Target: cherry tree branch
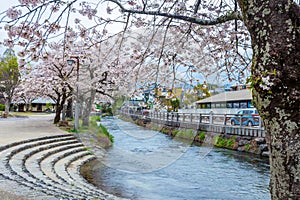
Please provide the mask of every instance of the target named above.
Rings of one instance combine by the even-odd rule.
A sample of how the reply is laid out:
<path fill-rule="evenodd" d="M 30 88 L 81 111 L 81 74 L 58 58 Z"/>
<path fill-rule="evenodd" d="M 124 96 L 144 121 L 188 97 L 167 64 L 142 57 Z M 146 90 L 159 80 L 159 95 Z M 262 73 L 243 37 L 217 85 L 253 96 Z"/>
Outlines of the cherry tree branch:
<path fill-rule="evenodd" d="M 116 4 L 119 6 L 122 12 L 127 13 L 138 14 L 143 15 L 158 16 L 165 17 L 173 19 L 181 20 L 189 22 L 200 25 L 207 25 L 205 26 L 211 25 L 215 25 L 224 23 L 228 21 L 237 20 L 242 20 L 242 15 L 238 12 L 227 12 L 227 14 L 216 18 L 214 19 L 206 20 L 191 16 L 187 16 L 178 14 L 167 13 L 158 11 L 152 11 L 140 10 L 128 9 L 123 6 L 119 1 L 115 0 L 106 0 Z"/>

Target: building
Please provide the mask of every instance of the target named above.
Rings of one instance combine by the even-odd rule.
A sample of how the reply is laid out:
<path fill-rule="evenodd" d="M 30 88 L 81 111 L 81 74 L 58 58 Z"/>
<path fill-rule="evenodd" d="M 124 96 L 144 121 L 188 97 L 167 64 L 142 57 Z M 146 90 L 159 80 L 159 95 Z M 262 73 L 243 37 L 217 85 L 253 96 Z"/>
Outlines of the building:
<path fill-rule="evenodd" d="M 251 90 L 249 89 L 242 89 L 244 90 L 230 91 L 221 93 L 195 102 L 196 106 L 196 108 L 204 109 L 219 108 L 253 108 L 252 101 L 252 97 Z"/>
<path fill-rule="evenodd" d="M 253 104 L 252 103 L 252 94 L 250 89 L 240 89 L 242 90 L 231 91 L 220 93 L 204 99 L 197 101 L 193 103 L 193 108 L 191 109 L 181 109 L 180 112 L 187 112 L 192 113 L 190 112 L 199 113 L 207 113 L 212 112 L 218 114 L 235 114 L 238 110 L 248 108 L 254 108 Z"/>
<path fill-rule="evenodd" d="M 38 98 L 34 100 L 33 100 L 30 104 L 28 108 L 30 110 L 26 110 L 26 104 L 22 101 L 16 103 L 12 103 L 16 105 L 17 105 L 19 113 L 20 112 L 26 111 L 39 112 L 44 112 L 46 111 L 51 112 L 55 110 L 55 104 L 56 104 L 52 99 Z"/>

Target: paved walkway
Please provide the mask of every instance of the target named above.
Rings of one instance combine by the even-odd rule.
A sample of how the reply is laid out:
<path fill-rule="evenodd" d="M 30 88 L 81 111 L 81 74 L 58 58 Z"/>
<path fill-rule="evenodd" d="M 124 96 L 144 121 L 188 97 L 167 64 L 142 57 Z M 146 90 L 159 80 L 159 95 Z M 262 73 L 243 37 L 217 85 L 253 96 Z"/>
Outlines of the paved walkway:
<path fill-rule="evenodd" d="M 52 135 L 59 135 L 67 133 L 61 130 L 53 124 L 53 120 L 54 116 L 53 114 L 37 114 L 27 117 L 29 118 L 8 118 L 6 119 L 0 118 L 0 146 L 14 142 L 28 139 L 35 138 Z M 22 197 L 17 194 L 14 194 L 7 190 L 7 188 L 0 188 L 0 200 L 14 200 L 18 199 L 22 200 L 27 198 Z"/>
<path fill-rule="evenodd" d="M 53 124 L 53 120 L 54 116 L 53 114 L 38 114 L 30 116 L 27 118 L 13 118 L 1 119 L 0 117 L 0 146 L 14 142 L 28 139 L 51 135 L 59 135 L 64 134 L 67 132 L 61 130 Z"/>

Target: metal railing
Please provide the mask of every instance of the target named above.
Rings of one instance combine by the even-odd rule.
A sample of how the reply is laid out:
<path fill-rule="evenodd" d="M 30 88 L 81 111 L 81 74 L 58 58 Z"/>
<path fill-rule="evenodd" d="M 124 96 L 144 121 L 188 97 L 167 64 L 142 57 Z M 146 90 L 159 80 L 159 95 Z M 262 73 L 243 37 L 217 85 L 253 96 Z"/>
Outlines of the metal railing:
<path fill-rule="evenodd" d="M 208 114 L 206 113 L 189 113 L 167 112 L 160 112 L 148 110 L 134 111 L 123 109 L 122 112 L 130 115 L 134 115 L 137 117 L 146 117 L 152 119 L 156 119 L 166 121 L 184 122 L 193 123 L 209 124 L 214 125 L 237 126 L 248 126 L 252 128 L 256 128 L 263 129 L 261 117 L 260 116 L 230 114 L 215 114 L 212 112 Z M 252 123 L 245 123 L 250 122 Z"/>

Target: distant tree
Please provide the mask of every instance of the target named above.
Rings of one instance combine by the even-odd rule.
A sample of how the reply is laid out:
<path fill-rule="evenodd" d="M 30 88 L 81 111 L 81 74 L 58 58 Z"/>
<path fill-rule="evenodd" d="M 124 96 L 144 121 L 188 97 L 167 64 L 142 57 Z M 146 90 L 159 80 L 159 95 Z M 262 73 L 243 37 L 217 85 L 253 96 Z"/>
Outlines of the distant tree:
<path fill-rule="evenodd" d="M 0 64 L 0 91 L 2 94 L 5 100 L 5 117 L 7 117 L 9 113 L 9 110 L 12 99 L 16 89 L 19 83 L 19 74 L 17 58 L 13 50 L 11 49 L 7 49 L 4 53 L 1 59 Z"/>
<path fill-rule="evenodd" d="M 193 87 L 195 88 L 193 88 L 197 96 L 197 100 L 203 99 L 211 96 L 211 94 L 209 90 L 208 84 L 205 82 L 202 84 L 200 84 L 200 83 L 195 86 Z"/>

